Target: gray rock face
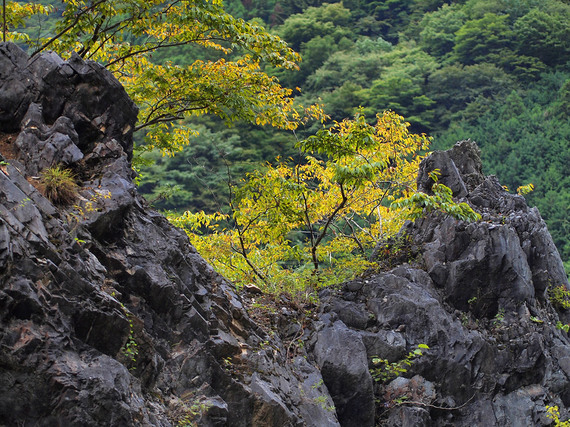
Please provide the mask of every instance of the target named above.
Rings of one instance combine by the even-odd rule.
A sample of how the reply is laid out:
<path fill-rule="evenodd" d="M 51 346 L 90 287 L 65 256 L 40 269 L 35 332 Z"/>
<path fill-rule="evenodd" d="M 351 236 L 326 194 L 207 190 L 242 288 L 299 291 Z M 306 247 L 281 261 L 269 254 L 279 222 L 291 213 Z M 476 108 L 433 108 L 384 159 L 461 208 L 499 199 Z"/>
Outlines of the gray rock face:
<path fill-rule="evenodd" d="M 41 107 L 37 104 L 31 103 L 27 113 L 23 120 L 25 126 L 16 139 L 15 144 L 20 153 L 19 160 L 26 165 L 27 171 L 32 175 L 38 175 L 43 170 L 59 163 L 70 167 L 84 158 L 82 151 L 77 147 L 78 135 L 70 119 L 63 116 L 58 118 L 51 127 L 44 123 Z"/>
<path fill-rule="evenodd" d="M 421 240 L 428 232 L 432 238 L 424 240 L 425 244 L 424 261 L 425 267 L 436 286 L 443 288 L 446 296 L 456 308 L 466 311 L 469 309 L 469 301 L 477 301 L 473 305 L 487 317 L 495 315 L 499 307 L 514 310 L 523 303 L 531 301 L 536 294 L 532 281 L 532 274 L 525 254 L 520 244 L 520 240 L 514 228 L 485 222 L 458 225 L 452 218 L 447 218 L 438 223 L 431 222 L 432 228 L 422 228 L 418 235 Z"/>
<path fill-rule="evenodd" d="M 250 319 L 234 289 L 198 255 L 183 232 L 171 226 L 164 217 L 147 208 L 134 187 L 130 162 L 136 108 L 112 75 L 98 65 L 75 58 L 65 62 L 51 52 L 30 60 L 13 44 L 0 44 L 0 133 L 19 132 L 13 144 L 17 157 L 0 167 L 0 425 L 129 426 L 169 426 L 191 423 L 207 426 L 265 426 L 338 425 L 334 405 L 318 369 L 303 358 L 291 359 L 278 336 L 270 337 Z M 55 207 L 27 181 L 44 169 L 59 162 L 73 168 L 80 183 L 79 198 L 71 208 Z"/>
<path fill-rule="evenodd" d="M 31 102 L 38 96 L 37 83 L 34 76 L 27 67 L 27 55 L 19 48 L 15 44 L 3 43 L 0 46 L 0 127 L 7 132 L 15 131 L 19 129 L 19 124 L 26 112 Z"/>
<path fill-rule="evenodd" d="M 91 61 L 84 62 L 79 56 L 75 55 L 68 61 L 63 61 L 54 54 L 47 54 L 32 58 L 29 67 L 39 80 L 41 92 L 38 101 L 42 108 L 46 123 L 54 123 L 59 117 L 64 116 L 70 119 L 79 136 L 78 144 L 81 149 L 92 149 L 97 142 L 103 139 L 120 141 L 130 160 L 132 152 L 132 137 L 137 114 L 137 109 L 118 81 L 100 65 Z"/>
<path fill-rule="evenodd" d="M 360 335 L 347 327 L 342 321 L 338 321 L 323 325 L 317 333 L 313 354 L 320 369 L 324 380 L 335 404 L 337 415 L 342 426 L 353 426 L 374 425 L 374 401 L 372 377 L 369 372 L 365 346 Z"/>
<path fill-rule="evenodd" d="M 465 309 L 465 303 L 474 297 L 478 299 L 476 306 L 488 316 L 493 314 L 491 305 L 495 302 L 505 309 L 512 309 L 524 302 L 535 297 L 543 302 L 548 284 L 568 285 L 568 281 L 559 255 L 545 225 L 536 208 L 529 208 L 522 196 L 508 194 L 494 177 L 485 177 L 480 173 L 481 167 L 476 145 L 469 141 L 462 141 L 446 153 L 435 153 L 435 162 L 427 159 L 421 164 L 417 187 L 428 187 L 420 181 L 427 178 L 427 170 L 439 167 L 438 159 L 446 159 L 442 163 L 447 164 L 456 158 L 467 175 L 470 191 L 465 200 L 483 214 L 483 221 L 473 224 L 462 224 L 450 219 L 428 218 L 418 222 L 408 230 L 414 240 L 423 246 L 423 257 L 426 269 L 436 284 L 446 287 L 446 292 L 451 295 L 450 300 L 460 305 L 456 308 Z M 448 186 L 447 178 L 442 176 L 440 182 Z M 450 184 L 457 182 L 455 176 Z"/>
<path fill-rule="evenodd" d="M 508 194 L 493 177 L 483 177 L 477 148 L 473 142 L 463 141 L 447 152 L 439 152 L 424 160 L 420 170 L 418 187 L 430 191 L 429 172 L 436 168 L 442 171 L 440 181 L 482 213 L 484 220 L 469 224 L 435 213 L 403 228 L 396 250 L 407 250 L 415 262 L 348 283 L 339 291 L 324 290 L 321 294 L 323 317 L 340 318 L 334 324 L 338 334 L 323 345 L 323 330 L 315 330 L 316 343 L 313 352 L 320 367 L 322 346 L 334 348 L 335 359 L 370 360 L 375 356 L 395 363 L 420 344 L 426 344 L 431 348 L 409 368 L 405 378 L 400 377 L 387 385 L 375 384 L 375 394 L 380 403 L 376 408 L 376 422 L 388 426 L 452 425 L 457 426 L 526 426 L 551 425 L 546 415 L 546 405 L 558 405 L 566 419 L 569 405 L 570 376 L 567 369 L 570 352 L 569 335 L 554 327 L 560 317 L 549 302 L 545 291 L 549 284 L 569 286 L 560 259 L 538 211 L 528 208 L 522 197 Z M 322 377 L 335 400 L 335 389 L 350 390 L 352 382 L 340 363 L 335 370 Z M 365 346 L 335 346 L 336 341 L 349 334 L 355 343 L 361 339 Z M 353 319 L 368 318 L 365 326 Z M 351 424 L 338 417 L 343 425 Z"/>

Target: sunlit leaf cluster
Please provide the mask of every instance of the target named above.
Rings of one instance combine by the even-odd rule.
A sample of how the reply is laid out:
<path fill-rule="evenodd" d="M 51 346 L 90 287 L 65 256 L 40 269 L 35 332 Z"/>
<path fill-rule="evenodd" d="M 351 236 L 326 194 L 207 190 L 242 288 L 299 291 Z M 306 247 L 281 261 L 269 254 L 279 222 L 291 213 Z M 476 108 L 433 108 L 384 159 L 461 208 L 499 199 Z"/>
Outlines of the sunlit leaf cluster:
<path fill-rule="evenodd" d="M 401 209 L 411 219 L 417 219 L 434 211 L 442 212 L 458 220 L 471 221 L 476 221 L 481 219 L 481 215 L 475 211 L 470 205 L 464 202 L 456 203 L 453 199 L 453 193 L 450 188 L 438 182 L 439 170 L 431 171 L 429 175 L 434 182 L 431 190 L 433 194 L 428 194 L 421 192 L 415 193 L 408 197 L 403 197 L 393 202 L 391 206 L 396 209 Z"/>
<path fill-rule="evenodd" d="M 189 66 L 185 67 L 169 64 L 160 65 L 152 63 L 148 58 L 127 59 L 128 67 L 122 68 L 120 72 L 121 80 L 140 109 L 138 129 L 147 128 L 147 149 L 158 148 L 169 154 L 180 150 L 181 146 L 188 143 L 189 138 L 171 134 L 172 123 L 194 116 L 212 114 L 229 121 L 240 119 L 259 125 L 270 125 L 285 129 L 297 128 L 299 115 L 290 96 L 292 91 L 281 86 L 277 80 L 263 72 L 259 63 L 250 56 L 246 56 L 241 59 L 229 62 L 223 58 L 216 61 L 207 61 L 197 60 Z M 183 123 L 177 123 L 177 127 L 184 127 Z"/>
<path fill-rule="evenodd" d="M 255 282 L 269 292 L 303 290 L 307 284 L 314 286 L 341 282 L 373 265 L 369 257 L 377 244 L 398 231 L 405 219 L 399 210 L 390 208 L 390 203 L 396 198 L 413 194 L 415 190 L 415 178 L 423 150 L 427 149 L 429 140 L 426 136 L 410 133 L 403 118 L 389 111 L 377 116 L 375 125 L 368 124 L 363 115 L 356 115 L 354 119 L 337 122 L 298 144 L 303 153 L 302 161 L 280 160 L 267 166 L 266 171 L 251 173 L 237 191 L 232 202 L 232 227 L 223 230 L 210 228 L 213 233 L 203 235 L 198 232 L 213 224 L 204 220 L 204 214 L 185 213 L 180 224 L 185 226 L 198 250 L 220 271 L 239 285 Z"/>
<path fill-rule="evenodd" d="M 26 21 L 31 17 L 35 15 L 47 15 L 53 11 L 52 7 L 39 4 L 40 3 L 27 3 L 12 1 L 5 2 L 5 11 L 3 11 L 3 15 L 2 30 L 3 34 L 2 41 L 13 42 L 29 42 L 30 38 L 29 35 L 22 31 L 26 24 Z"/>

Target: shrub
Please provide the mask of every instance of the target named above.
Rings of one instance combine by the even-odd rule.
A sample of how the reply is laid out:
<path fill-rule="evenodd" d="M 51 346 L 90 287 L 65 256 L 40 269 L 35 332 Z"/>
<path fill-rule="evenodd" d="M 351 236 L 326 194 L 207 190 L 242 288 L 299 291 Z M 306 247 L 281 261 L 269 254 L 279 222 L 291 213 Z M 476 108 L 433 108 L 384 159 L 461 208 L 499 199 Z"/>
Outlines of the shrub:
<path fill-rule="evenodd" d="M 549 287 L 548 292 L 549 297 L 551 302 L 556 308 L 564 310 L 570 309 L 570 290 L 566 289 L 567 288 L 563 285 L 553 287 Z"/>
<path fill-rule="evenodd" d="M 415 359 L 423 355 L 422 350 L 427 350 L 430 348 L 425 344 L 419 344 L 417 348 L 410 352 L 402 359 L 392 363 L 385 359 L 382 359 L 376 356 L 372 358 L 373 367 L 370 371 L 374 380 L 378 382 L 385 383 L 407 372 L 407 368 L 410 367 Z"/>
<path fill-rule="evenodd" d="M 554 426 L 557 427 L 570 427 L 570 421 L 561 421 L 560 419 L 560 415 L 558 406 L 550 406 L 546 405 L 547 413 L 547 417 L 554 421 Z"/>

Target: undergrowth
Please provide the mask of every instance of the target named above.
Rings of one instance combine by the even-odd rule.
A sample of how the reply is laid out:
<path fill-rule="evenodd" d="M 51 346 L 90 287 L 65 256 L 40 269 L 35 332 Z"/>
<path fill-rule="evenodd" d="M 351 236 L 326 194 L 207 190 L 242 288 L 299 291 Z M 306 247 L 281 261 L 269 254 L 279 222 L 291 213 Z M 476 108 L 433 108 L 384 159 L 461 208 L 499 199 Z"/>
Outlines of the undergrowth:
<path fill-rule="evenodd" d="M 422 350 L 426 350 L 430 348 L 425 344 L 419 344 L 417 348 L 409 352 L 404 358 L 392 363 L 390 363 L 387 359 L 383 359 L 376 356 L 372 358 L 372 362 L 373 366 L 370 370 L 373 379 L 378 382 L 385 383 L 407 372 L 407 370 L 412 364 L 415 359 L 423 355 Z"/>

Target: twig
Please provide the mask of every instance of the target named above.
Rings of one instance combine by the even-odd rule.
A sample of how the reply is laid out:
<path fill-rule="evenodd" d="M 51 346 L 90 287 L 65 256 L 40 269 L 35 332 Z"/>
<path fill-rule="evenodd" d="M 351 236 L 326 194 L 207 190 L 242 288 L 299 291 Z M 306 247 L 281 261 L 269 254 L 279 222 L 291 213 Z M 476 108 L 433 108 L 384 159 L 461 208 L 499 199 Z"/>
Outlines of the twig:
<path fill-rule="evenodd" d="M 325 236 L 326 236 L 328 228 L 337 215 L 344 207 L 347 203 L 348 199 L 345 193 L 343 184 L 340 182 L 339 187 L 341 192 L 342 200 L 332 213 L 327 219 L 320 234 L 312 245 L 311 249 L 311 253 L 314 266 L 314 270 L 317 271 L 319 267 L 319 264 L 317 256 L 317 247 Z"/>
<path fill-rule="evenodd" d="M 300 331 L 295 335 L 287 347 L 286 355 L 286 359 L 290 359 L 289 358 L 291 347 L 299 338 L 301 338 L 304 332 L 303 326 L 298 321 L 297 323 L 300 327 Z"/>
<path fill-rule="evenodd" d="M 454 407 L 445 407 L 434 405 L 433 405 L 418 401 L 404 401 L 398 404 L 397 406 L 405 405 L 416 406 L 420 406 L 427 407 L 440 410 L 445 410 L 450 411 L 462 409 L 464 407 L 475 397 L 476 393 L 474 393 L 468 400 L 461 405 Z"/>
<path fill-rule="evenodd" d="M 3 0 L 3 42 L 6 42 L 6 25 L 7 27 L 6 20 L 6 0 Z"/>
<path fill-rule="evenodd" d="M 78 24 L 81 16 L 92 11 L 96 9 L 98 5 L 104 3 L 109 0 L 99 0 L 87 8 L 78 12 L 73 22 L 54 36 L 49 40 L 33 52 L 30 57 L 33 57 L 51 45 L 51 44 Z"/>

